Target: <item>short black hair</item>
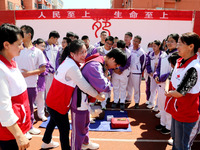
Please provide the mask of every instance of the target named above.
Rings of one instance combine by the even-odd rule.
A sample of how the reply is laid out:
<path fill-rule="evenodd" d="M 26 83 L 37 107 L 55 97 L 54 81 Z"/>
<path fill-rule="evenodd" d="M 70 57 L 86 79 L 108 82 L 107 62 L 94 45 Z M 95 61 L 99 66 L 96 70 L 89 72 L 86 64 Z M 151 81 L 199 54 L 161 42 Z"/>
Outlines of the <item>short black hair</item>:
<path fill-rule="evenodd" d="M 149 42 L 147 46 L 148 47 L 153 44 L 153 42 Z"/>
<path fill-rule="evenodd" d="M 131 37 L 133 37 L 133 34 L 131 32 L 128 32 L 124 34 L 127 35 Z"/>
<path fill-rule="evenodd" d="M 137 35 L 133 38 L 139 39 L 141 43 L 142 38 L 140 37 L 142 36 Z"/>
<path fill-rule="evenodd" d="M 56 38 L 60 38 L 60 36 L 58 32 L 56 31 L 51 31 L 49 35 L 49 40 L 51 37 Z"/>
<path fill-rule="evenodd" d="M 116 36 L 113 38 L 117 40 L 120 39 Z"/>
<path fill-rule="evenodd" d="M 88 40 L 90 38 L 86 35 L 82 36 L 81 40 Z"/>
<path fill-rule="evenodd" d="M 178 52 L 175 52 L 171 54 L 171 57 L 170 55 L 168 59 L 169 63 L 170 63 L 174 65 L 175 67 L 177 59 L 181 58 L 180 57 L 178 54 Z"/>
<path fill-rule="evenodd" d="M 74 37 L 76 35 L 72 32 L 70 31 L 66 33 L 66 37 L 70 38 L 68 37 Z"/>
<path fill-rule="evenodd" d="M 106 31 L 102 31 L 101 34 L 102 35 L 104 33 L 108 34 L 107 33 Z"/>
<path fill-rule="evenodd" d="M 127 60 L 127 56 L 123 51 L 118 48 L 115 48 L 109 52 L 106 56 L 109 58 L 114 58 L 116 63 L 121 66 L 122 66 L 122 67 L 126 65 Z"/>
<path fill-rule="evenodd" d="M 123 40 L 119 40 L 117 43 L 117 47 L 120 48 L 124 49 L 126 45 L 126 44 Z"/>
<path fill-rule="evenodd" d="M 161 44 L 162 46 L 162 44 L 160 40 L 155 40 L 152 42 L 158 46 L 160 46 L 159 50 L 162 50 Z"/>
<path fill-rule="evenodd" d="M 71 39 L 67 37 L 63 37 L 63 40 L 66 40 L 68 45 L 73 41 Z"/>
<path fill-rule="evenodd" d="M 109 41 L 108 40 L 113 42 L 114 44 L 114 38 L 111 36 L 107 36 L 105 40 L 105 41 Z"/>
<path fill-rule="evenodd" d="M 34 30 L 31 26 L 27 25 L 24 25 L 20 27 L 20 29 L 24 29 L 27 34 L 30 33 L 31 33 L 31 41 L 33 38 L 34 34 Z"/>
<path fill-rule="evenodd" d="M 170 34 L 168 35 L 166 40 L 168 40 L 169 37 L 173 38 L 176 42 L 177 44 L 179 37 L 180 36 L 176 33 L 172 33 L 174 34 Z"/>
<path fill-rule="evenodd" d="M 45 43 L 45 42 L 42 38 L 38 38 L 38 39 L 34 41 L 36 45 L 37 44 Z"/>
<path fill-rule="evenodd" d="M 79 37 L 76 33 L 74 36 L 74 38 L 79 39 Z"/>
<path fill-rule="evenodd" d="M 18 35 L 22 35 L 20 36 L 24 37 L 23 32 L 21 29 L 14 25 L 13 25 L 6 23 L 7 24 L 2 24 L 0 27 L 0 50 L 1 52 L 4 48 L 4 47 L 3 43 L 7 41 L 8 42 L 11 44 L 12 44 L 18 40 L 17 34 Z"/>
<path fill-rule="evenodd" d="M 180 39 L 183 43 L 187 45 L 194 44 L 194 53 L 197 53 L 199 48 L 200 48 L 200 39 L 199 35 L 193 32 L 189 32 L 182 34 L 180 37 Z"/>

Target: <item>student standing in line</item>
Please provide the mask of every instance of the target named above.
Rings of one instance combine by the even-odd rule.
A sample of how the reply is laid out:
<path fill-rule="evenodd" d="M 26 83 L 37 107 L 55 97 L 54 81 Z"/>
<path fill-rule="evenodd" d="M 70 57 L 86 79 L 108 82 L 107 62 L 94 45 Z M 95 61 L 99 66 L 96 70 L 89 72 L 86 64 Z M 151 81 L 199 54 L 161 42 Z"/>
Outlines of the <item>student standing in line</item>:
<path fill-rule="evenodd" d="M 44 72 L 40 74 L 37 82 L 37 86 L 38 94 L 37 94 L 35 102 L 37 106 L 37 112 L 38 116 L 42 121 L 46 121 L 47 119 L 47 117 L 45 115 L 45 110 L 44 112 L 45 106 L 45 77 L 48 73 L 50 69 L 51 66 L 50 65 L 47 59 L 46 58 L 47 64 L 46 63 L 46 68 L 45 72 Z M 34 40 L 35 47 L 41 50 L 42 51 L 44 51 L 46 47 L 45 42 L 43 39 L 39 38 L 35 41 Z"/>
<path fill-rule="evenodd" d="M 13 25 L 8 24 L 4 24 L 0 26 L 0 98 L 0 139 L 0 150 L 24 150 L 30 146 L 29 141 L 24 134 L 29 131 L 31 126 L 30 113 L 30 109 L 27 91 L 27 86 L 25 81 L 16 63 L 13 59 L 15 56 L 19 56 L 20 52 L 23 48 L 22 44 L 23 38 L 23 32 L 17 27 Z"/>
<path fill-rule="evenodd" d="M 152 46 L 153 48 L 153 42 L 149 42 L 147 47 L 146 62 L 145 61 L 146 65 L 144 71 L 144 75 L 146 86 L 146 91 L 145 89 L 146 96 L 146 100 L 147 100 L 145 104 L 148 105 L 149 103 L 149 99 L 151 94 L 150 89 L 150 85 L 151 81 L 150 83 L 150 77 L 148 73 L 147 72 L 147 61 L 150 59 L 148 57 L 150 56 L 148 56 L 153 50 Z"/>
<path fill-rule="evenodd" d="M 124 40 L 126 44 L 126 49 L 127 47 L 130 51 L 133 47 L 132 38 L 133 38 L 133 34 L 131 32 L 127 32 L 126 34 L 125 32 Z"/>
<path fill-rule="evenodd" d="M 119 101 L 119 96 L 120 98 L 120 109 L 123 110 L 125 109 L 126 92 L 126 88 L 128 83 L 128 77 L 130 73 L 131 54 L 130 50 L 125 47 L 125 42 L 121 40 L 120 39 L 117 43 L 117 47 L 121 49 L 127 56 L 127 61 L 125 66 L 124 67 L 120 66 L 119 68 L 115 69 L 114 70 L 112 76 L 113 91 L 114 97 L 114 102 L 111 106 L 112 108 L 116 108 Z"/>
<path fill-rule="evenodd" d="M 134 37 L 133 42 L 133 49 L 131 51 L 131 58 L 130 73 L 129 80 L 127 88 L 127 92 L 128 92 L 126 99 L 129 102 L 131 102 L 133 93 L 133 88 L 134 90 L 134 98 L 135 104 L 134 108 L 137 109 L 139 108 L 140 96 L 140 88 L 142 73 L 143 72 L 145 67 L 146 55 L 144 51 L 140 46 L 140 45 L 142 38 L 138 35 Z"/>
<path fill-rule="evenodd" d="M 55 72 L 59 65 L 59 57 L 60 59 L 59 47 L 55 44 L 59 41 L 58 40 L 60 37 L 59 33 L 56 31 L 51 31 L 49 35 L 49 37 L 47 41 L 46 42 L 46 50 L 45 48 L 44 53 L 49 61 L 50 65 L 54 68 L 54 71 L 52 72 Z M 47 96 L 47 94 L 52 83 L 54 73 L 49 73 L 45 78 L 46 84 L 46 88 L 45 93 Z"/>
<path fill-rule="evenodd" d="M 68 45 L 69 47 L 70 42 L 71 44 L 71 39 L 66 37 L 63 37 L 62 44 L 62 50 L 58 51 L 60 52 L 60 56 L 61 56 L 64 50 Z"/>
<path fill-rule="evenodd" d="M 159 40 L 155 40 L 153 43 L 153 51 L 149 53 L 148 57 L 147 55 L 146 66 L 147 72 L 150 77 L 150 92 L 151 94 L 149 100 L 149 105 L 148 103 L 147 108 L 152 109 L 152 108 L 159 109 L 157 108 L 158 106 L 158 101 L 156 99 L 156 94 L 158 91 L 158 86 L 154 78 L 153 77 L 153 76 L 156 71 L 156 67 L 157 69 L 159 58 L 162 56 L 160 55 L 164 55 L 166 56 L 167 54 L 160 50 L 161 46 L 161 42 Z M 163 94 L 164 96 L 164 93 Z"/>
<path fill-rule="evenodd" d="M 107 38 L 107 32 L 106 31 L 102 31 L 100 35 L 101 41 L 98 42 L 94 44 L 95 49 L 96 48 L 102 46 L 104 46 L 106 38 Z"/>
<path fill-rule="evenodd" d="M 89 56 L 95 47 L 92 45 L 91 46 L 89 38 L 87 35 L 83 35 L 85 36 L 82 36 L 81 40 L 85 42 L 85 45 L 87 49 L 87 53 Z"/>
<path fill-rule="evenodd" d="M 82 90 L 92 96 L 100 100 L 104 100 L 97 92 L 97 91 L 92 88 L 84 78 L 81 73 L 80 68 L 80 63 L 84 63 L 87 52 L 84 42 L 80 40 L 75 40 L 70 44 L 68 52 L 66 55 L 66 59 L 64 61 L 59 67 L 56 72 L 50 89 L 46 99 L 47 108 L 49 113 L 50 113 L 50 120 L 48 124 L 42 140 L 43 140 L 43 144 L 42 144 L 41 148 L 45 149 L 58 147 L 59 143 L 53 141 L 52 138 L 52 134 L 54 130 L 55 126 L 57 126 L 60 134 L 60 141 L 62 150 L 70 150 L 69 139 L 69 126 L 68 111 L 71 103 L 71 99 L 74 89 L 76 85 Z"/>
<path fill-rule="evenodd" d="M 31 112 L 31 118 L 32 126 L 30 130 L 29 129 L 29 133 L 34 134 L 38 134 L 41 132 L 40 130 L 33 127 L 34 119 L 34 111 L 33 104 L 35 101 L 37 94 L 37 82 L 39 74 L 45 72 L 46 66 L 46 60 L 44 55 L 41 50 L 33 46 L 32 41 L 33 35 L 34 37 L 34 32 L 33 28 L 27 25 L 23 25 L 21 28 L 22 32 L 23 30 L 24 36 L 23 43 L 24 49 L 22 50 L 21 51 L 19 56 L 15 57 L 15 59 L 18 64 L 20 71 L 21 69 L 22 74 L 24 77 L 27 84 L 27 88 L 29 99 L 30 106 Z"/>
<path fill-rule="evenodd" d="M 168 97 L 166 100 L 165 106 L 165 110 L 172 115 L 171 135 L 173 140 L 173 150 L 190 150 L 189 140 L 190 142 L 190 136 L 191 132 L 197 121 L 199 117 L 199 113 L 198 109 L 199 107 L 200 75 L 200 66 L 199 61 L 196 54 L 200 45 L 200 39 L 197 34 L 192 32 L 188 32 L 181 35 L 178 41 L 178 53 L 182 58 L 178 59 L 173 71 L 170 84 L 169 90 L 164 94 Z"/>
<path fill-rule="evenodd" d="M 165 112 L 164 108 L 166 96 L 165 98 L 165 92 L 166 80 L 163 80 L 163 75 L 170 74 L 171 70 L 171 67 L 168 61 L 168 55 L 164 52 L 166 51 L 160 51 L 160 54 L 158 60 L 156 61 L 157 65 L 155 69 L 155 71 L 153 75 L 153 83 L 156 84 L 157 92 L 157 108 L 160 112 L 160 124 L 156 126 L 156 130 L 161 131 L 162 134 L 168 134 L 170 133 L 171 125 L 171 115 Z M 159 47 L 160 49 L 161 45 L 161 42 L 155 41 L 154 42 L 154 49 Z M 152 87 L 152 90 L 151 95 L 156 97 L 156 95 L 155 90 L 154 92 Z M 148 104 L 149 108 L 153 107 L 153 104 Z M 158 63 L 159 61 L 160 60 L 161 63 Z M 154 109 L 156 109 L 155 106 Z M 151 99 L 153 98 L 152 96 Z M 154 86 L 153 84 L 152 86 Z"/>

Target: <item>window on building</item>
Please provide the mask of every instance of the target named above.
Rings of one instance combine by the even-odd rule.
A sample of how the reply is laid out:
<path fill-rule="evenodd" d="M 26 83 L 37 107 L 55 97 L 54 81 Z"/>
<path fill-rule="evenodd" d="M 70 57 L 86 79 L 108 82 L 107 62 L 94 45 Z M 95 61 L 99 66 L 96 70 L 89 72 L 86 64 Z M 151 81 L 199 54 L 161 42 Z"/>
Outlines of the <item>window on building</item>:
<path fill-rule="evenodd" d="M 8 8 L 9 10 L 13 10 L 13 3 L 8 1 Z"/>
<path fill-rule="evenodd" d="M 20 6 L 16 5 L 16 9 L 15 7 L 16 10 L 20 10 Z"/>
<path fill-rule="evenodd" d="M 34 3 L 34 6 L 37 10 L 37 3 Z"/>
<path fill-rule="evenodd" d="M 42 4 L 38 4 L 38 9 L 42 9 Z"/>

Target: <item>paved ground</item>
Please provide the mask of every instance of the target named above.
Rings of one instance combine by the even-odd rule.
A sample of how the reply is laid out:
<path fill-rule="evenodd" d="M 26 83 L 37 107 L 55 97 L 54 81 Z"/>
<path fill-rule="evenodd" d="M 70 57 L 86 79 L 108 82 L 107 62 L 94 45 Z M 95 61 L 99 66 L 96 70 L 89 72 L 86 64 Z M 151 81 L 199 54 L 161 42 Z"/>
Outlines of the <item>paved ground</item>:
<path fill-rule="evenodd" d="M 134 103 L 134 101 L 129 105 L 126 106 L 126 110 L 128 113 L 128 115 L 132 131 L 133 132 L 94 132 L 90 131 L 89 134 L 91 140 L 95 142 L 100 144 L 100 146 L 99 150 L 171 150 L 171 146 L 167 144 L 167 140 L 170 139 L 170 135 L 163 135 L 159 132 L 155 130 L 155 126 L 159 123 L 159 119 L 156 118 L 154 112 L 146 108 L 145 101 L 146 98 L 145 93 L 145 85 L 144 81 L 142 81 L 141 88 L 141 97 L 140 108 L 138 109 L 133 109 Z M 30 150 L 39 150 L 41 146 L 43 134 L 45 130 L 46 129 L 40 128 L 42 132 L 40 135 L 33 136 L 30 148 L 27 149 Z M 196 139 L 194 144 L 192 148 L 192 150 L 200 150 L 200 134 Z M 57 129 L 56 128 L 53 134 L 53 138 L 54 140 L 59 142 L 59 133 Z M 41 121 L 37 121 L 37 123 L 33 126 L 38 128 L 39 126 L 42 122 Z M 111 103 L 107 105 L 109 110 L 112 102 L 112 99 L 111 97 Z M 60 150 L 61 148 L 59 147 L 54 150 Z"/>

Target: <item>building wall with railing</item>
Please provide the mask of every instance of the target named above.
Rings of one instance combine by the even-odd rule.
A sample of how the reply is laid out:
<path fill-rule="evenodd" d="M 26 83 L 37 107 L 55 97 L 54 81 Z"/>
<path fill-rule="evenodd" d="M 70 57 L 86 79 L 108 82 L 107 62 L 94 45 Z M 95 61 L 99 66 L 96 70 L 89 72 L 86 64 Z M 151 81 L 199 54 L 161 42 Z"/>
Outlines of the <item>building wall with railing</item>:
<path fill-rule="evenodd" d="M 200 0 L 111 0 L 112 4 L 112 8 L 129 8 L 146 9 L 165 9 L 182 10 L 200 10 Z"/>

